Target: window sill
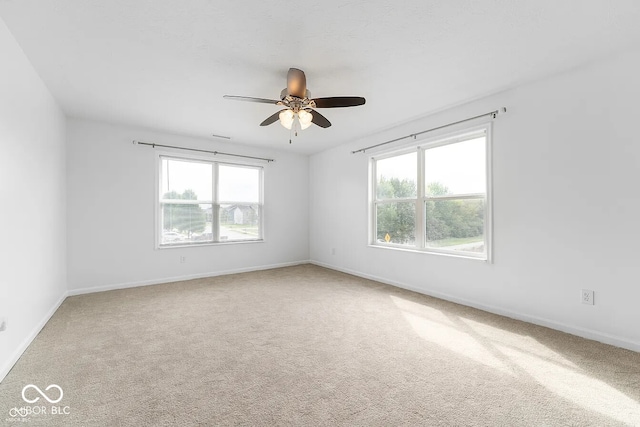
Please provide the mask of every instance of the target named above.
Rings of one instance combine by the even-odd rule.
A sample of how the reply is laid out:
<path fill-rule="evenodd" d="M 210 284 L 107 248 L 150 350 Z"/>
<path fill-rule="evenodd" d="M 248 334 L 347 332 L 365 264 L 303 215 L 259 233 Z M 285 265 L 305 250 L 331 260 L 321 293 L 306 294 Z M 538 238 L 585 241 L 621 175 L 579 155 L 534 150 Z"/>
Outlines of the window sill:
<path fill-rule="evenodd" d="M 189 243 L 170 245 L 156 245 L 156 249 L 161 250 L 167 249 L 182 248 L 180 249 L 198 247 L 221 246 L 240 244 L 265 243 L 265 239 L 260 239 L 258 240 L 244 240 L 221 242 L 195 243 Z"/>
<path fill-rule="evenodd" d="M 410 248 L 397 246 L 374 244 L 368 244 L 368 247 L 380 249 L 423 254 L 449 257 L 467 259 L 471 260 L 484 262 L 488 264 L 492 264 L 490 260 L 486 255 L 482 256 L 475 256 L 463 253 L 456 253 L 445 251 L 423 250 L 414 248 Z"/>

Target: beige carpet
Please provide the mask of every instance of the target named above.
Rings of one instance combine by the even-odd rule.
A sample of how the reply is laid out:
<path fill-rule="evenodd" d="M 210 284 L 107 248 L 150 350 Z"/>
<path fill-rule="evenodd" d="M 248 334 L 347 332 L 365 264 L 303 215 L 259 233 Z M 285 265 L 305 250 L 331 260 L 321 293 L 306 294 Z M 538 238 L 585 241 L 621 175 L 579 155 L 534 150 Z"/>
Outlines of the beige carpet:
<path fill-rule="evenodd" d="M 223 425 L 345 425 L 382 426 L 405 425 L 577 425 L 640 425 L 640 354 L 591 341 L 314 266 L 302 266 L 72 297 L 66 300 L 0 386 L 0 424 L 21 425 L 14 409 L 42 405 L 48 413 L 24 417 L 33 425 L 92 426 Z M 25 404 L 20 393 L 27 384 L 36 385 L 54 402 L 59 395 L 57 389 L 44 390 L 53 383 L 64 390 L 63 400 L 52 405 L 32 387 L 25 390 L 26 398 L 37 403 Z M 68 414 L 50 414 L 53 406 Z"/>

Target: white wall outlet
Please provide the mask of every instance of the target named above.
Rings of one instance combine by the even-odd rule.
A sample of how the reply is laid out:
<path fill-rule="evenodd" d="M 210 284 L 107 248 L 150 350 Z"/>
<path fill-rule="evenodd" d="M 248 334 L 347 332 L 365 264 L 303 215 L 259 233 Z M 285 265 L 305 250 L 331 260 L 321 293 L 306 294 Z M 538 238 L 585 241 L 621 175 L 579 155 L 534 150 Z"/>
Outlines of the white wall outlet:
<path fill-rule="evenodd" d="M 335 248 L 331 248 L 330 253 L 331 255 L 335 255 L 336 254 L 336 250 Z"/>
<path fill-rule="evenodd" d="M 184 256 L 180 256 L 180 263 L 186 263 L 186 257 Z"/>
<path fill-rule="evenodd" d="M 7 319 L 3 317 L 4 318 L 0 318 L 0 332 L 5 331 L 7 328 Z"/>
<path fill-rule="evenodd" d="M 582 289 L 581 294 L 581 300 L 583 304 L 592 305 L 594 305 L 594 291 L 590 290 Z"/>

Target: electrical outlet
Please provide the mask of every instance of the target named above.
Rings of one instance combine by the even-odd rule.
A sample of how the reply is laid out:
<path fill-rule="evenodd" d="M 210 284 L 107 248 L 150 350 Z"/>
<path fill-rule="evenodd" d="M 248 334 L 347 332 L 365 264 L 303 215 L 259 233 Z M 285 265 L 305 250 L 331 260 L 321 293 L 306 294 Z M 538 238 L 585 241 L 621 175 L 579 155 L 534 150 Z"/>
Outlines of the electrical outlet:
<path fill-rule="evenodd" d="M 2 332 L 6 330 L 7 328 L 7 319 L 5 318 L 0 318 L 0 332 Z"/>
<path fill-rule="evenodd" d="M 186 257 L 184 256 L 180 256 L 180 263 L 186 263 Z"/>
<path fill-rule="evenodd" d="M 334 255 L 336 254 L 336 250 L 335 248 L 331 248 L 330 253 L 332 254 L 330 255 Z"/>
<path fill-rule="evenodd" d="M 590 290 L 582 289 L 581 294 L 581 300 L 583 304 L 592 305 L 594 305 L 594 291 Z"/>

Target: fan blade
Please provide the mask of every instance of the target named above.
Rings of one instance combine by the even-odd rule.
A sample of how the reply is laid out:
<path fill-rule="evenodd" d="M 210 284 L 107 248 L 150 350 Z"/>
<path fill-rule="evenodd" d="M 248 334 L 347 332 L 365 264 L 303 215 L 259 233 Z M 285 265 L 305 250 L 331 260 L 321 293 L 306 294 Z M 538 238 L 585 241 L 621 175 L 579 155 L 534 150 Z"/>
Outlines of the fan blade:
<path fill-rule="evenodd" d="M 323 128 L 327 128 L 331 126 L 331 122 L 328 119 L 318 112 L 314 110 L 309 110 L 312 114 L 312 123 L 313 123 Z"/>
<path fill-rule="evenodd" d="M 261 123 L 260 126 L 267 126 L 279 120 L 279 115 L 281 112 L 287 110 L 285 109 L 284 109 L 277 112 L 270 116 Z"/>
<path fill-rule="evenodd" d="M 248 97 L 240 96 L 224 95 L 225 100 L 226 99 L 242 101 L 254 102 L 261 103 L 274 104 L 276 105 L 281 101 L 262 98 Z"/>
<path fill-rule="evenodd" d="M 301 70 L 294 68 L 290 68 L 287 75 L 287 91 L 289 95 L 294 97 L 301 98 L 306 98 L 306 78 L 305 73 Z"/>
<path fill-rule="evenodd" d="M 328 97 L 324 98 L 319 98 L 313 99 L 317 108 L 327 108 L 348 107 L 357 106 L 365 104 L 366 100 L 362 97 Z"/>

